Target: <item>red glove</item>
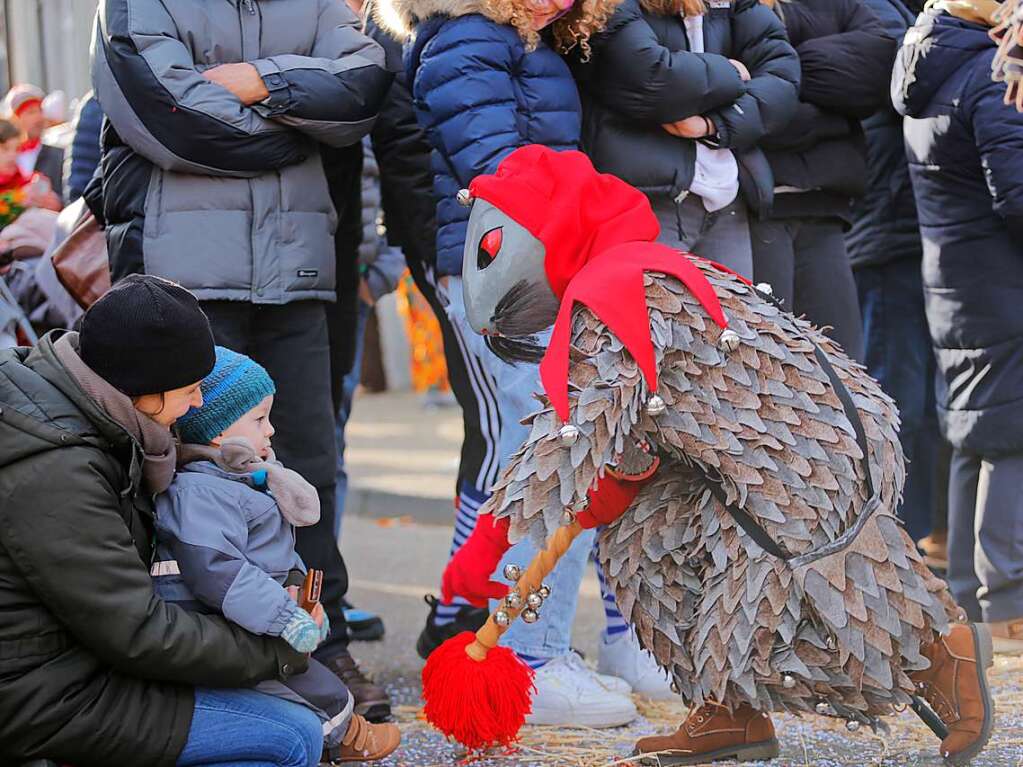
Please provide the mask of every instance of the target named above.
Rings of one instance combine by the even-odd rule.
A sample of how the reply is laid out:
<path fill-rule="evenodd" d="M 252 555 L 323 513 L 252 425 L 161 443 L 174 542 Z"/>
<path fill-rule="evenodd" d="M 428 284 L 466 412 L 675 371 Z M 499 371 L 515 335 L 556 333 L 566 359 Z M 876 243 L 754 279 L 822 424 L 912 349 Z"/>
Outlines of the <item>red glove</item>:
<path fill-rule="evenodd" d="M 450 560 L 442 576 L 442 600 L 450 604 L 455 596 L 460 596 L 476 607 L 487 607 L 487 599 L 500 599 L 507 595 L 510 586 L 490 579 L 509 547 L 508 536 L 510 521 L 507 517 L 496 521 L 491 513 L 479 516 L 472 534 Z"/>
<path fill-rule="evenodd" d="M 588 492 L 588 507 L 577 514 L 577 520 L 584 529 L 588 529 L 612 523 L 625 513 L 641 489 L 654 475 L 659 465 L 659 459 L 655 458 L 653 465 L 646 471 L 638 475 L 623 475 L 608 469 L 603 477 L 598 480 L 597 486 Z"/>

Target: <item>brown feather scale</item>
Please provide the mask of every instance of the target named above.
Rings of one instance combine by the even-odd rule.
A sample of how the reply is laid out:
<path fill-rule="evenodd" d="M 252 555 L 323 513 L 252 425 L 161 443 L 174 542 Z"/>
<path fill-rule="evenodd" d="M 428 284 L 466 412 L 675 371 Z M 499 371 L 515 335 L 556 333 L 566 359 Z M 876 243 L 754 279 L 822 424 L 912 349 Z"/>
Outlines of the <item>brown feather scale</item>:
<path fill-rule="evenodd" d="M 584 306 L 574 310 L 570 373 L 571 423 L 579 428 L 578 440 L 568 448 L 559 441 L 560 422 L 544 396 L 526 442 L 510 461 L 484 511 L 511 518 L 513 536 L 529 535 L 541 543 L 558 527 L 564 510 L 580 502 L 606 465 L 622 463 L 641 439 L 658 446 L 663 466 L 626 513 L 599 536 L 600 559 L 622 610 L 643 644 L 670 673 L 687 704 L 749 702 L 764 710 L 810 711 L 825 701 L 836 716 L 873 719 L 909 702 L 914 687 L 906 673 L 927 666 L 919 648 L 944 632 L 958 610 L 942 582 L 931 574 L 894 515 L 906 476 L 895 405 L 874 380 L 820 331 L 757 295 L 738 279 L 702 264 L 741 343 L 734 352 L 719 349 L 720 329 L 677 279 L 657 274 L 645 275 L 647 302 L 660 379 L 657 392 L 668 408 L 655 417 L 644 410 L 650 393 L 633 359 L 608 329 Z M 869 493 L 854 430 L 813 350 L 814 343 L 822 349 L 852 396 L 866 432 L 871 475 L 880 503 L 847 547 L 799 567 L 772 556 L 753 541 L 709 490 L 709 481 L 722 480 L 729 502 L 747 511 L 788 553 L 804 555 L 838 539 L 865 511 Z"/>

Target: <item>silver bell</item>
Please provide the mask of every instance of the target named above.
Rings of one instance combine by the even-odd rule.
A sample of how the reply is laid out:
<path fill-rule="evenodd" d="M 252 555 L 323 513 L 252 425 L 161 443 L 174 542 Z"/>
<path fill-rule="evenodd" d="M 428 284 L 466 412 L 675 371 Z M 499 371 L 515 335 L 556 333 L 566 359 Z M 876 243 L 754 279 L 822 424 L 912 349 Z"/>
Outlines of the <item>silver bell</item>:
<path fill-rule="evenodd" d="M 562 526 L 568 526 L 573 524 L 576 520 L 576 516 L 574 512 L 567 509 L 562 512 L 561 518 L 561 522 Z"/>
<path fill-rule="evenodd" d="M 509 614 L 502 610 L 498 610 L 494 615 L 494 620 L 497 625 L 501 627 L 506 627 L 510 624 L 511 620 Z"/>
<path fill-rule="evenodd" d="M 719 341 L 719 348 L 724 351 L 729 352 L 735 351 L 740 346 L 740 337 L 736 332 L 730 329 L 725 329 L 721 334 Z"/>
<path fill-rule="evenodd" d="M 760 283 L 756 284 L 755 289 L 761 293 L 768 295 L 773 295 L 773 288 L 769 283 L 765 282 Z"/>
<path fill-rule="evenodd" d="M 546 584 L 542 584 L 537 593 L 545 600 L 549 598 L 552 592 L 550 587 Z"/>
<path fill-rule="evenodd" d="M 473 196 L 470 190 L 466 188 L 458 190 L 456 197 L 459 204 L 465 207 L 471 206 L 473 201 Z"/>
<path fill-rule="evenodd" d="M 527 624 L 532 624 L 538 621 L 540 616 L 536 611 L 528 608 L 522 612 L 520 618 Z"/>
<path fill-rule="evenodd" d="M 820 715 L 827 715 L 831 713 L 831 705 L 824 701 L 819 701 L 815 706 L 815 711 Z"/>
<path fill-rule="evenodd" d="M 671 691 L 675 694 L 680 694 L 680 688 L 677 682 L 673 680 L 670 685 Z"/>
<path fill-rule="evenodd" d="M 846 729 L 850 732 L 855 732 L 860 729 L 861 723 L 857 720 L 851 719 L 846 722 Z"/>
<path fill-rule="evenodd" d="M 538 610 L 542 606 L 544 599 L 538 593 L 534 592 L 528 595 L 526 599 L 526 603 L 529 609 Z"/>
<path fill-rule="evenodd" d="M 562 446 L 567 447 L 571 447 L 577 442 L 579 435 L 579 428 L 572 424 L 566 424 L 559 429 L 559 439 Z"/>
<path fill-rule="evenodd" d="M 590 501 L 588 497 L 584 497 L 572 507 L 572 511 L 577 514 L 584 511 L 588 509 L 590 505 Z"/>
<path fill-rule="evenodd" d="M 826 637 L 826 645 L 828 650 L 834 651 L 837 647 L 836 640 L 831 636 Z"/>
<path fill-rule="evenodd" d="M 512 581 L 518 581 L 522 575 L 522 571 L 521 567 L 515 564 L 509 564 L 504 567 L 503 572 L 505 579 Z"/>
<path fill-rule="evenodd" d="M 645 406 L 646 413 L 651 416 L 657 416 L 663 413 L 666 409 L 666 404 L 660 396 L 656 394 L 652 394 L 648 399 Z"/>
<path fill-rule="evenodd" d="M 514 590 L 509 592 L 505 598 L 505 606 L 511 610 L 517 610 L 521 608 L 523 601 L 521 595 L 518 591 Z"/>
<path fill-rule="evenodd" d="M 788 674 L 785 674 L 782 681 L 784 689 L 793 689 L 796 685 L 796 681 L 794 677 Z"/>

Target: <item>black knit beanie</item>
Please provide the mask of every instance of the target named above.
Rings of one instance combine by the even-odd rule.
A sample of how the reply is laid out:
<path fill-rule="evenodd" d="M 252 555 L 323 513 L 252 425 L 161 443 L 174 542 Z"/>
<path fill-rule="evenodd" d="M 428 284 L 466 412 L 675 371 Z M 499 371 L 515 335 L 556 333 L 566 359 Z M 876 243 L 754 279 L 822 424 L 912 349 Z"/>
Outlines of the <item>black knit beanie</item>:
<path fill-rule="evenodd" d="M 175 283 L 150 275 L 131 275 L 120 281 L 87 310 L 81 321 L 79 344 L 81 359 L 103 379 L 128 396 L 162 393 L 197 383 L 212 371 L 215 361 L 214 342 L 208 319 L 191 293 Z"/>

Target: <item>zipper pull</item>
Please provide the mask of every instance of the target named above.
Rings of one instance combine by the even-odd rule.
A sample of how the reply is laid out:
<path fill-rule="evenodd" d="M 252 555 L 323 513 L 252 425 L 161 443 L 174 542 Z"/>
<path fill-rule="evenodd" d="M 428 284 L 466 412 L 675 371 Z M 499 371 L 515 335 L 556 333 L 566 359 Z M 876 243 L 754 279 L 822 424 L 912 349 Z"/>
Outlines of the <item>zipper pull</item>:
<path fill-rule="evenodd" d="M 248 11 L 251 15 L 256 15 L 256 10 L 254 0 L 245 0 L 245 4 Z"/>

